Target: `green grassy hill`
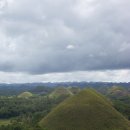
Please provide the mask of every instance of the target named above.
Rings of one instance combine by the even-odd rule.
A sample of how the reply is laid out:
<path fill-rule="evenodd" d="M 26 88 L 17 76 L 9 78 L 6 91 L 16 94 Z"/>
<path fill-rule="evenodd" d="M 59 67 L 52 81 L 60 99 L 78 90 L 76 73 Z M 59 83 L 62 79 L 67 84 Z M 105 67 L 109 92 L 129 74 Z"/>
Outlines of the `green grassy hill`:
<path fill-rule="evenodd" d="M 119 97 L 130 96 L 130 92 L 125 89 L 125 88 L 117 86 L 113 86 L 112 88 L 108 89 L 108 95 Z"/>
<path fill-rule="evenodd" d="M 55 89 L 49 96 L 49 97 L 56 98 L 62 96 L 70 96 L 74 94 L 67 88 L 63 87 L 59 87 Z"/>
<path fill-rule="evenodd" d="M 33 94 L 29 92 L 24 92 L 19 95 L 17 96 L 20 98 L 28 98 L 33 96 Z"/>
<path fill-rule="evenodd" d="M 42 119 L 39 124 L 44 130 L 44 128 L 48 130 L 130 130 L 130 128 L 128 120 L 126 119 L 118 112 L 113 108 L 111 102 L 110 102 L 103 96 L 95 91 L 91 89 L 87 89 L 82 91 L 78 94 L 71 97 L 67 99 L 59 105 L 43 119 Z"/>

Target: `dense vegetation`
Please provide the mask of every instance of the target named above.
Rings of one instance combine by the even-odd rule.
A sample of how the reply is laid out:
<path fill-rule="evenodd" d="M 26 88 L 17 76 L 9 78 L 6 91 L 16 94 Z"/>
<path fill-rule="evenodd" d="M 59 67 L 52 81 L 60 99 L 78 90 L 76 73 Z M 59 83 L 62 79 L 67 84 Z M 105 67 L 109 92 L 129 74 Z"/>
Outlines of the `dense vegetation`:
<path fill-rule="evenodd" d="M 31 84 L 26 84 L 25 86 L 17 87 L 19 86 L 12 87 L 13 89 L 9 88 L 8 84 L 5 88 L 3 87 L 0 88 L 0 99 L 0 130 L 41 130 L 41 129 L 38 124 L 41 119 L 48 115 L 50 111 L 65 99 L 68 97 L 78 93 L 83 87 L 57 87 L 53 88 L 53 87 L 38 86 L 38 87 L 32 86 L 26 87 Z M 94 84 L 93 88 L 95 89 L 109 98 L 113 104 L 114 107 L 127 118 L 130 120 L 130 88 L 126 86 L 125 87 L 109 86 L 98 86 L 101 84 L 97 84 L 97 86 Z"/>
<path fill-rule="evenodd" d="M 40 129 L 37 125 L 38 122 L 51 111 L 52 108 L 54 107 L 66 98 L 65 96 L 62 96 L 58 98 L 50 98 L 47 96 L 36 96 L 28 98 L 20 98 L 15 96 L 13 97 L 0 97 L 0 120 L 0 124 L 2 125 L 0 128 L 0 130 L 27 130 L 25 129 L 29 130 L 29 127 L 31 130 L 35 129 L 34 130 Z M 10 120 L 10 121 L 9 125 L 3 126 L 3 122 L 2 124 L 1 121 L 4 122 L 6 122 L 6 120 Z"/>

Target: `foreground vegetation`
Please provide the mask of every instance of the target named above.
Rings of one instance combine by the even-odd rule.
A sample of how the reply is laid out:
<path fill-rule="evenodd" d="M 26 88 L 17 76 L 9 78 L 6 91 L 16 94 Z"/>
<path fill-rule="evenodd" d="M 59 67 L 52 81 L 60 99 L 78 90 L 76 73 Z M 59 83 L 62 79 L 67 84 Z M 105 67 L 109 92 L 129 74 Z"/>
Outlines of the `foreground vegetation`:
<path fill-rule="evenodd" d="M 37 124 L 38 124 L 39 121 L 45 116 L 58 104 L 63 101 L 66 97 L 64 96 L 62 96 L 58 98 L 50 98 L 47 96 L 36 96 L 28 98 L 21 98 L 15 96 L 13 97 L 1 97 L 0 100 L 0 119 L 0 130 L 40 130 L 40 129 Z"/>
<path fill-rule="evenodd" d="M 29 92 L 23 92 L 17 95 L 5 96 L 0 96 L 0 130 L 45 130 L 39 126 L 39 122 L 45 117 L 59 104 L 69 97 L 72 96 L 72 97 L 80 91 L 80 88 L 76 88 L 70 87 L 67 88 L 61 87 L 56 88 L 56 89 L 44 87 L 41 86 L 34 89 Z M 129 88 L 127 88 L 114 86 L 112 87 L 97 87 L 93 89 L 95 89 L 106 96 L 110 101 L 113 106 L 128 119 L 130 120 L 130 92 Z M 126 129 L 122 129 L 120 130 L 124 130 Z"/>

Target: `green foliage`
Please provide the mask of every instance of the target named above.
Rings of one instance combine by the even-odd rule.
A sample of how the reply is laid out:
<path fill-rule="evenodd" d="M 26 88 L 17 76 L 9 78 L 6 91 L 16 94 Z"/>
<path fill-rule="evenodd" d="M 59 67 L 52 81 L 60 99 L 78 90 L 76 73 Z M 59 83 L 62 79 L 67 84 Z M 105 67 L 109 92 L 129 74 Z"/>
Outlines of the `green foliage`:
<path fill-rule="evenodd" d="M 5 125 L 7 125 L 11 123 L 9 119 L 1 119 L 0 122 L 0 126 Z"/>
<path fill-rule="evenodd" d="M 0 100 L 0 119 L 0 130 L 15 130 L 15 127 L 18 124 L 19 129 L 18 127 L 16 130 L 18 129 L 23 130 L 40 130 L 40 128 L 37 124 L 39 121 L 51 111 L 51 109 L 64 100 L 67 97 L 61 97 L 56 99 L 50 98 L 47 96 L 36 96 L 34 97 L 27 98 L 23 98 L 11 97 L 13 98 L 5 97 L 1 97 Z M 9 123 L 10 118 L 12 118 L 10 122 Z"/>
<path fill-rule="evenodd" d="M 22 123 L 15 122 L 15 123 L 4 126 L 5 125 L 0 126 L 0 130 L 44 130 L 39 127 L 40 126 L 35 127 L 31 127 Z"/>
<path fill-rule="evenodd" d="M 126 97 L 118 98 L 118 97 L 115 99 L 116 98 L 112 99 L 112 100 L 115 108 L 127 118 L 130 120 L 130 97 Z"/>
<path fill-rule="evenodd" d="M 125 128 L 127 125 L 127 120 L 123 117 L 116 111 L 112 107 L 112 103 L 109 101 L 103 96 L 92 90 L 82 91 L 84 92 L 78 93 L 80 92 L 80 88 L 76 87 L 68 87 L 66 88 L 62 87 L 58 87 L 52 92 L 53 88 L 43 87 L 40 86 L 33 89 L 29 92 L 24 92 L 20 94 L 21 98 L 17 96 L 12 96 L 8 97 L 2 96 L 0 98 L 0 130 L 47 130 L 43 126 L 43 120 L 44 120 L 53 115 L 52 121 L 49 125 L 51 124 L 50 128 L 56 128 L 53 124 L 59 121 L 60 122 L 56 124 L 61 128 L 60 125 L 65 126 L 63 125 L 68 122 L 66 121 L 67 119 L 70 124 L 66 126 L 69 126 L 68 130 L 84 130 L 83 127 L 78 128 L 75 124 L 79 125 L 83 123 L 85 129 L 85 127 L 84 123 L 86 123 L 86 117 L 85 115 L 89 115 L 87 117 L 91 117 L 91 122 L 89 118 L 88 119 L 88 129 L 93 130 L 94 129 L 90 128 L 89 124 L 94 128 L 97 124 L 95 123 L 100 124 L 100 130 L 110 130 L 107 128 L 105 129 L 105 127 L 115 126 L 113 125 L 117 124 L 120 128 L 120 124 L 122 124 L 123 129 L 113 129 L 116 130 L 126 130 L 129 128 Z M 100 92 L 108 96 L 111 100 L 113 102 L 113 106 L 120 112 L 129 119 L 130 119 L 130 99 L 129 95 L 130 91 L 125 88 L 119 87 L 97 87 L 99 88 L 94 88 L 96 89 Z M 39 124 L 40 120 L 42 123 L 42 129 L 40 128 Z M 68 97 L 71 97 L 62 103 L 61 102 Z M 113 118 L 112 120 L 110 114 L 113 114 Z M 56 107 L 60 102 L 61 104 L 57 107 Z M 64 130 L 63 126 L 60 130 Z M 123 119 L 120 122 L 119 119 Z M 102 124 L 102 126 L 100 123 L 101 120 Z M 74 97 L 75 94 L 79 94 L 75 96 Z M 56 108 L 52 110 L 55 106 Z M 103 122 L 102 120 L 107 120 Z M 73 122 L 71 121 L 75 122 L 77 123 L 71 123 Z M 50 129 L 48 130 L 53 130 L 54 129 Z M 25 90 L 23 91 L 27 91 L 29 90 Z M 60 114 L 59 116 L 59 112 L 60 110 Z M 105 114 L 106 118 L 104 116 Z M 98 130 L 97 127 L 96 130 Z M 49 112 L 52 111 L 51 113 Z M 47 114 L 50 113 L 49 115 Z M 109 117 L 108 115 L 109 112 Z M 57 118 L 55 117 L 58 116 Z M 107 121 L 108 118 L 108 123 Z"/>
<path fill-rule="evenodd" d="M 51 112 L 44 118 L 39 123 L 42 128 L 46 128 L 49 130 L 129 130 L 130 128 L 128 120 L 126 119 L 118 112 L 112 107 L 111 102 L 110 102 L 103 96 L 91 89 L 87 89 L 82 91 L 78 94 L 69 98 L 63 102 L 59 105 Z"/>
<path fill-rule="evenodd" d="M 29 99 L 23 98 L 16 98 L 18 97 L 8 98 L 9 97 L 0 98 L 0 119 L 5 119 L 19 116 L 24 115 L 30 115 L 31 113 L 36 114 L 34 113 L 39 113 L 40 111 L 40 115 L 42 113 L 48 113 L 52 108 L 53 107 L 57 104 L 63 100 L 64 100 L 64 97 L 59 98 L 55 99 L 47 97 L 46 95 L 46 97 L 40 96 L 36 96 L 38 97 L 27 98 Z"/>

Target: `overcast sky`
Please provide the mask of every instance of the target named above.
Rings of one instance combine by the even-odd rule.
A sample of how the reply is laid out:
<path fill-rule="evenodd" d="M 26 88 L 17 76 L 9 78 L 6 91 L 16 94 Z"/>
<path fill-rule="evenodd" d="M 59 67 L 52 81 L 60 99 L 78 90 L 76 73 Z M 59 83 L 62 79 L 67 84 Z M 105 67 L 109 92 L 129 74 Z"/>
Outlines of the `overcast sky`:
<path fill-rule="evenodd" d="M 107 81 L 126 82 L 130 81 L 130 8 L 130 0 L 57 0 L 0 0 L 0 82 L 29 82 L 60 81 Z"/>

